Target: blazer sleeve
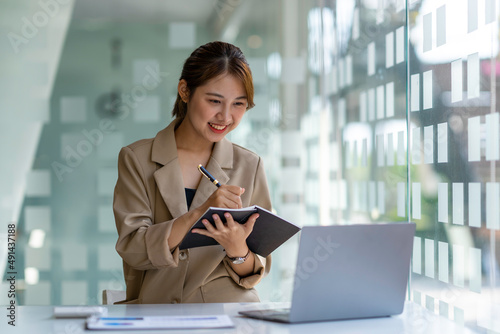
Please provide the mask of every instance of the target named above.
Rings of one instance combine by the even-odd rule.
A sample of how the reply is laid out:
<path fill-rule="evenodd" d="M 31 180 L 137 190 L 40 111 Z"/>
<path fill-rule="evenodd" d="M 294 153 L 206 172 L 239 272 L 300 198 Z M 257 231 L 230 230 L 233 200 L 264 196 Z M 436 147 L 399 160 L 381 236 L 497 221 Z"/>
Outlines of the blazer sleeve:
<path fill-rule="evenodd" d="M 156 269 L 178 265 L 178 248 L 171 254 L 168 240 L 174 220 L 153 224 L 153 212 L 150 204 L 151 196 L 147 191 L 147 180 L 142 167 L 135 153 L 128 147 L 124 147 L 120 152 L 118 160 L 118 179 L 114 191 L 113 208 L 118 235 L 118 240 L 116 244 L 116 250 L 125 262 L 134 269 L 139 270 Z"/>
<path fill-rule="evenodd" d="M 226 256 L 223 261 L 227 271 L 231 277 L 236 283 L 244 288 L 249 289 L 254 287 L 269 273 L 271 265 L 271 255 L 264 257 L 254 254 L 255 258 L 253 274 L 245 277 L 241 277 L 231 268 L 230 261 Z M 252 195 L 250 205 L 258 205 L 270 211 L 272 210 L 271 201 L 263 164 L 261 158 L 259 157 L 257 168 L 254 175 L 255 175 Z"/>

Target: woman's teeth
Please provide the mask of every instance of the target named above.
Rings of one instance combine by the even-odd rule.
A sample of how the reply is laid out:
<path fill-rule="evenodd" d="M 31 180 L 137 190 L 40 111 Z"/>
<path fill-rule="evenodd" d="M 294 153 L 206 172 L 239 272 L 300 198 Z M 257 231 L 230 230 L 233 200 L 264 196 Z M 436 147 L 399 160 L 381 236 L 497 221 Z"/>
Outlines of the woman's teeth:
<path fill-rule="evenodd" d="M 226 128 L 226 126 L 223 126 L 209 123 L 211 127 L 212 127 L 217 130 L 222 130 Z"/>

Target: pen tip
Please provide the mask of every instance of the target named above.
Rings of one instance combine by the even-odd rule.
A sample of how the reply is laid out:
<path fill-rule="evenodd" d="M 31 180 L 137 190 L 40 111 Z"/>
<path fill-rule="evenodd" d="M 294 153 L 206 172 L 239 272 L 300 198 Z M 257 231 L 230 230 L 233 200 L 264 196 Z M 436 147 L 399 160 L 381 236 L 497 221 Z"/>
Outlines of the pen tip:
<path fill-rule="evenodd" d="M 200 164 L 199 163 L 198 168 L 202 167 L 202 164 Z"/>

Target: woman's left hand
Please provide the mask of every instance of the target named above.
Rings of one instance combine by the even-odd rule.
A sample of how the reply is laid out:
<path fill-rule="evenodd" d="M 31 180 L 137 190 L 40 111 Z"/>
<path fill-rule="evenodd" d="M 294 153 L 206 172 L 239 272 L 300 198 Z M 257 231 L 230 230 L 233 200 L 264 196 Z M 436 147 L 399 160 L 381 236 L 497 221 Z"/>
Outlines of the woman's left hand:
<path fill-rule="evenodd" d="M 246 223 L 242 224 L 235 222 L 231 214 L 226 212 L 224 215 L 227 223 L 223 223 L 219 216 L 214 214 L 213 216 L 215 224 L 215 227 L 207 219 L 201 220 L 207 229 L 193 229 L 192 232 L 204 235 L 214 239 L 225 249 L 226 253 L 229 257 L 242 257 L 246 255 L 248 251 L 248 247 L 245 241 L 252 231 L 256 220 L 260 215 L 256 213 L 251 215 Z"/>

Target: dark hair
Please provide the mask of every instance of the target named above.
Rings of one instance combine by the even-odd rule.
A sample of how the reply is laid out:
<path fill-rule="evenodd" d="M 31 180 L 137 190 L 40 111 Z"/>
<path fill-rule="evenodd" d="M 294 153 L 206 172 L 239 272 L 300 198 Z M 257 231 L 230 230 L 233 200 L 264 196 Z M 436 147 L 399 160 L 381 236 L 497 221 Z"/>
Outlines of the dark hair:
<path fill-rule="evenodd" d="M 253 81 L 251 71 L 247 62 L 241 50 L 237 47 L 231 44 L 218 41 L 214 41 L 201 46 L 191 53 L 184 63 L 183 69 L 179 80 L 185 79 L 191 97 L 197 87 L 204 85 L 210 80 L 223 74 L 230 74 L 240 79 L 243 83 L 247 98 L 247 110 L 251 108 L 255 105 L 253 101 L 254 93 Z M 177 98 L 172 111 L 172 115 L 177 118 L 185 118 L 187 110 L 187 105 L 181 98 L 180 94 L 177 92 Z"/>

